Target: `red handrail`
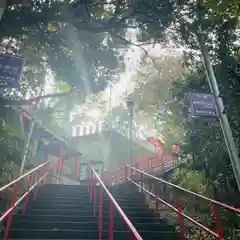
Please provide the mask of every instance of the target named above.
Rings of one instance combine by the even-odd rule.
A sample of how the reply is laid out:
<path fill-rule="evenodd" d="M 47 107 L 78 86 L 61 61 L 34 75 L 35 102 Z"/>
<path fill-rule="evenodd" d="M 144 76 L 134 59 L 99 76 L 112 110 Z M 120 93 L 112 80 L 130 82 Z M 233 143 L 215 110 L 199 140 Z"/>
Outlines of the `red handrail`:
<path fill-rule="evenodd" d="M 104 190 L 108 197 L 110 201 L 109 202 L 109 240 L 113 240 L 114 239 L 113 232 L 113 226 L 114 222 L 113 215 L 113 207 L 115 207 L 119 214 L 121 216 L 133 235 L 132 235 L 134 240 L 143 240 L 131 222 L 123 211 L 120 207 L 103 182 L 97 173 L 89 163 L 87 170 L 87 182 L 89 186 L 89 194 L 91 202 L 93 199 L 94 209 L 94 215 L 96 215 L 96 198 L 97 184 L 98 182 L 99 192 L 99 240 L 102 240 L 102 219 L 103 197 L 102 190 Z"/>
<path fill-rule="evenodd" d="M 0 188 L 0 193 L 5 190 L 9 187 L 10 187 L 24 178 L 34 172 L 38 170 L 49 163 L 50 162 L 52 161 L 48 161 L 44 163 L 29 171 L 18 178 L 9 183 L 4 186 Z"/>
<path fill-rule="evenodd" d="M 231 211 L 235 212 L 239 214 L 240 214 L 240 209 L 233 207 L 223 203 L 209 198 L 191 191 L 179 186 L 162 179 L 147 173 L 135 168 L 128 165 L 127 166 L 127 167 L 132 169 L 148 177 L 158 181 L 175 188 L 176 189 L 181 190 L 181 191 L 195 196 L 196 197 L 200 198 L 207 201 L 211 202 L 212 204 L 216 204 Z"/>
<path fill-rule="evenodd" d="M 141 192 L 145 192 L 156 200 L 156 212 L 158 213 L 159 209 L 158 208 L 158 203 L 160 202 L 178 214 L 178 218 L 180 227 L 180 239 L 183 240 L 184 238 L 184 231 L 183 220 L 184 218 L 193 223 L 197 227 L 212 236 L 220 240 L 224 239 L 223 238 L 223 233 L 222 228 L 221 219 L 218 212 L 218 207 L 221 207 L 236 214 L 240 214 L 240 209 L 212 199 L 183 188 L 179 186 L 159 178 L 140 170 L 126 164 L 125 178 L 136 186 L 141 189 Z M 216 218 L 217 232 L 215 232 L 197 221 L 183 212 L 182 196 L 179 192 L 185 193 L 189 195 L 193 196 L 208 202 L 209 203 L 213 204 L 214 208 L 213 212 Z M 159 183 L 161 183 L 171 187 L 171 190 L 178 190 L 178 206 L 177 208 L 167 202 L 163 199 L 158 196 L 156 189 L 159 188 Z M 145 188 L 143 187 L 144 176 L 155 181 L 155 194 Z M 128 177 L 128 169 L 135 172 L 135 177 L 138 172 L 140 175 L 140 185 L 137 180 L 133 180 L 134 175 Z"/>
<path fill-rule="evenodd" d="M 53 175 L 51 171 L 50 170 L 50 165 L 51 161 L 46 161 L 46 162 L 29 171 L 11 182 L 0 188 L 0 193 L 13 186 L 14 187 L 13 196 L 12 202 L 9 208 L 4 212 L 0 218 L 0 223 L 7 218 L 7 223 L 5 229 L 3 240 L 5 240 L 8 238 L 8 234 L 10 226 L 12 221 L 13 213 L 14 209 L 21 203 L 24 201 L 22 205 L 22 214 L 25 214 L 26 206 L 28 201 L 29 193 L 34 190 L 34 200 L 36 199 L 37 189 L 36 187 L 41 184 L 44 184 L 46 180 L 48 175 Z M 21 181 L 28 176 L 28 190 L 18 199 L 17 199 L 19 192 L 20 194 L 21 186 Z M 35 176 L 35 183 L 32 183 L 33 178 L 33 174 L 37 174 Z"/>
<path fill-rule="evenodd" d="M 177 165 L 181 163 L 181 160 L 180 162 L 176 159 L 172 158 L 170 161 L 168 158 L 169 154 L 166 154 L 152 153 L 152 155 L 145 157 L 140 160 L 135 162 L 132 166 L 145 171 L 152 173 L 156 168 L 161 167 L 161 169 L 166 170 L 164 169 L 169 169 L 168 167 L 172 165 Z M 115 182 L 119 180 L 124 179 L 125 174 L 124 170 L 126 165 L 122 164 L 124 165 L 119 165 L 114 168 L 108 169 L 103 172 L 103 178 L 104 182 L 108 182 L 109 183 L 113 181 Z"/>

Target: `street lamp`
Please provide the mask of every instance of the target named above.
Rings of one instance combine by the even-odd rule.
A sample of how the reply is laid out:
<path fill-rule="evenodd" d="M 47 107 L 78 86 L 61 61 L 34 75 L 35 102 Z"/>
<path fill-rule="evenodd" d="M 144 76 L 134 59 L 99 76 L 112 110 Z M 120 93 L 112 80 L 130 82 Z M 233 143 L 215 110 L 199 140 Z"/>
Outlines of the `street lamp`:
<path fill-rule="evenodd" d="M 132 135 L 133 125 L 133 121 L 134 105 L 134 101 L 132 100 L 127 100 L 127 102 L 126 102 L 129 112 L 129 134 L 128 138 L 129 137 L 130 144 L 129 148 L 130 147 L 129 151 L 130 155 L 130 163 L 132 166 L 133 162 L 133 152 Z"/>

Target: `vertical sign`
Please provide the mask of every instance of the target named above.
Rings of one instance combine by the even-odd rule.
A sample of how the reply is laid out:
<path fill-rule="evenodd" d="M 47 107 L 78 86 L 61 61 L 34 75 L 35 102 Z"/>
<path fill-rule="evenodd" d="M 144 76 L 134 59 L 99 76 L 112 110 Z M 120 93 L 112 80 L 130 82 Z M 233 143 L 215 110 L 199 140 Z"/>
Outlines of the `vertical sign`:
<path fill-rule="evenodd" d="M 0 86 L 2 87 L 11 88 L 15 88 L 19 86 L 20 81 L 24 64 L 24 59 L 20 57 L 5 55 L 0 55 Z"/>
<path fill-rule="evenodd" d="M 189 93 L 190 107 L 190 111 L 191 115 L 198 117 L 202 116 L 209 117 L 217 117 L 217 113 L 215 103 L 212 94 L 211 94 L 191 92 Z"/>

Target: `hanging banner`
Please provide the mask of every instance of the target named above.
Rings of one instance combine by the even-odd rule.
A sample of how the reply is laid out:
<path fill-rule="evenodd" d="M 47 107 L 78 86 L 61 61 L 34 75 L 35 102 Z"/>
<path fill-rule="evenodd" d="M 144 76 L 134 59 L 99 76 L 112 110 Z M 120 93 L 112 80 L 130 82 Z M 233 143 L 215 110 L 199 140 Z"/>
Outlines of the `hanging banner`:
<path fill-rule="evenodd" d="M 216 108 L 212 94 L 190 92 L 189 94 L 190 106 L 189 110 L 191 115 L 193 116 L 200 117 L 198 116 L 213 117 L 217 117 L 217 113 Z"/>
<path fill-rule="evenodd" d="M 24 59 L 20 57 L 13 56 L 7 55 L 0 55 L 0 85 L 1 87 L 12 88 L 17 88 L 19 85 L 21 79 L 23 67 L 24 65 Z"/>

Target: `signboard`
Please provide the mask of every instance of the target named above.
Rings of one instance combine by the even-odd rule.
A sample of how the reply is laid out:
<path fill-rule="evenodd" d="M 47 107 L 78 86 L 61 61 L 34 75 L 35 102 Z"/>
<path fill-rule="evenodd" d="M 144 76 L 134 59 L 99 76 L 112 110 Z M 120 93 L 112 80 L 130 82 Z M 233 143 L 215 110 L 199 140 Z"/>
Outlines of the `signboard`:
<path fill-rule="evenodd" d="M 0 86 L 3 87 L 12 87 L 10 88 L 18 87 L 21 77 L 24 64 L 24 59 L 20 57 L 13 56 L 7 55 L 0 55 Z"/>
<path fill-rule="evenodd" d="M 201 116 L 216 117 L 217 115 L 216 107 L 214 101 L 212 94 L 200 93 L 191 92 L 189 93 L 190 105 L 190 111 L 191 115 L 196 116 Z"/>

